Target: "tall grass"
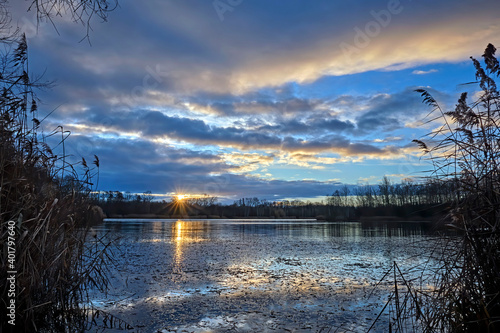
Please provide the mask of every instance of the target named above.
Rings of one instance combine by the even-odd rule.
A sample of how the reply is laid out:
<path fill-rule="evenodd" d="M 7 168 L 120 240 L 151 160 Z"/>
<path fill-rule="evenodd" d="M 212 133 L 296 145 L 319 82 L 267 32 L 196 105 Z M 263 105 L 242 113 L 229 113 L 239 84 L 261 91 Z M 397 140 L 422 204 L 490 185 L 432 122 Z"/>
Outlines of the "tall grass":
<path fill-rule="evenodd" d="M 404 280 L 404 275 L 394 267 L 394 291 L 389 302 L 393 311 L 390 329 L 395 332 L 500 332 L 500 126 L 500 94 L 495 81 L 500 75 L 500 66 L 495 54 L 496 48 L 490 43 L 483 53 L 484 66 L 479 60 L 471 58 L 476 71 L 476 83 L 481 89 L 470 102 L 467 93 L 462 94 L 453 111 L 445 112 L 429 92 L 423 89 L 417 90 L 432 109 L 431 120 L 439 126 L 422 140 L 414 140 L 433 163 L 434 169 L 430 177 L 444 184 L 452 184 L 457 189 L 446 219 L 449 226 L 458 232 L 456 237 L 442 239 L 442 247 L 437 249 L 432 259 L 438 264 L 432 279 L 426 279 L 433 288 L 425 288 Z"/>
<path fill-rule="evenodd" d="M 3 38 L 1 44 L 3 53 L 0 59 L 0 237 L 2 242 L 0 259 L 1 327 L 1 332 L 66 331 L 81 331 L 88 322 L 88 288 L 106 289 L 108 282 L 105 269 L 110 261 L 108 246 L 100 237 L 89 235 L 89 221 L 100 219 L 99 208 L 91 206 L 89 198 L 95 186 L 92 181 L 98 173 L 99 162 L 97 158 L 90 167 L 84 159 L 77 165 L 69 163 L 66 154 L 56 156 L 45 140 L 49 137 L 60 137 L 59 145 L 64 148 L 66 138 L 70 134 L 61 127 L 43 136 L 38 111 L 38 101 L 34 90 L 49 86 L 29 76 L 28 57 L 28 48 L 25 37 L 16 38 Z M 7 271 L 12 271 L 7 258 L 7 241 L 9 220 L 15 223 L 16 318 L 14 327 L 7 322 L 8 318 L 4 314 L 11 298 L 8 294 Z"/>

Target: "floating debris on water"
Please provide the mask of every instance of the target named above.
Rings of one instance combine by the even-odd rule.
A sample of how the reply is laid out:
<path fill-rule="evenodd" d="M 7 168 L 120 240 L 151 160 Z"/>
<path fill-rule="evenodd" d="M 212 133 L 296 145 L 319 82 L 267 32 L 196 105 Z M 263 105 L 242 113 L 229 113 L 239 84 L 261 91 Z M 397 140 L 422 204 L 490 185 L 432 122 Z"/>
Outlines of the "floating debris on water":
<path fill-rule="evenodd" d="M 389 283 L 374 286 L 396 259 L 403 267 L 413 267 L 426 261 L 426 257 L 421 255 L 423 241 L 429 237 L 422 232 L 396 237 L 386 237 L 383 231 L 379 235 L 375 232 L 364 233 L 360 224 L 346 224 L 346 234 L 341 234 L 339 224 L 330 223 L 282 222 L 275 224 L 270 222 L 198 221 L 126 221 L 112 220 L 100 227 L 121 240 L 117 244 L 117 264 L 112 275 L 112 287 L 106 295 L 93 292 L 93 305 L 127 321 L 140 332 L 325 332 L 332 327 L 340 332 L 362 332 L 368 329 L 387 300 Z M 410 242 L 419 243 L 416 247 L 409 246 Z M 381 327 L 377 331 L 383 332 L 386 327 Z"/>

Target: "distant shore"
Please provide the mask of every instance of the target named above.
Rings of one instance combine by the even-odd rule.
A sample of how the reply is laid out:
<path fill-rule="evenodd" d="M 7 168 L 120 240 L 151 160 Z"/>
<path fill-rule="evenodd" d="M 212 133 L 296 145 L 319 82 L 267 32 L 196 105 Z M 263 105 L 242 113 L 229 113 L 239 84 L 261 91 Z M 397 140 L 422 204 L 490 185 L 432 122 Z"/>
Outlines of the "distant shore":
<path fill-rule="evenodd" d="M 283 217 L 261 216 L 229 216 L 207 215 L 197 215 L 193 216 L 183 215 L 169 215 L 147 214 L 136 214 L 118 215 L 114 214 L 106 217 L 105 219 L 183 219 L 187 220 L 204 219 L 214 219 L 263 220 L 283 221 L 288 220 L 313 221 L 342 222 L 403 222 L 426 223 L 436 222 L 436 218 L 424 218 L 420 217 L 410 218 L 404 218 L 396 216 L 363 216 L 358 219 L 330 219 L 323 216 L 309 217 L 303 217 L 291 216 Z"/>

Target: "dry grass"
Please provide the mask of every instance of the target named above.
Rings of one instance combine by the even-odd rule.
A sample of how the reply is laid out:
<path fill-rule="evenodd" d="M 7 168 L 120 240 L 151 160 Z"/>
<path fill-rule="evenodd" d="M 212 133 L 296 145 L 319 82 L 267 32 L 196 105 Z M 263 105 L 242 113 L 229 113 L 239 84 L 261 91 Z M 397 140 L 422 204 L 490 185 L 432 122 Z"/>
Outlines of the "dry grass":
<path fill-rule="evenodd" d="M 46 86 L 28 75 L 28 50 L 25 38 L 21 37 L 14 42 L 10 39 L 2 39 L 3 55 L 0 60 L 0 213 L 2 248 L 0 259 L 0 291 L 2 295 L 1 314 L 6 313 L 8 298 L 7 271 L 13 271 L 8 265 L 7 250 L 8 221 L 15 221 L 16 319 L 16 327 L 9 326 L 3 314 L 0 331 L 30 332 L 35 331 L 81 331 L 89 322 L 89 314 L 87 306 L 89 288 L 103 289 L 107 287 L 106 269 L 111 260 L 108 242 L 96 237 L 89 241 L 89 221 L 100 219 L 98 212 L 90 203 L 90 196 L 95 185 L 91 182 L 97 174 L 99 163 L 97 157 L 90 168 L 84 159 L 78 165 L 69 163 L 65 155 L 56 156 L 45 141 L 48 136 L 61 136 L 61 146 L 69 134 L 60 127 L 46 136 L 40 134 L 41 122 L 38 118 L 37 101 L 34 90 Z"/>
<path fill-rule="evenodd" d="M 397 332 L 500 332 L 500 126 L 500 93 L 494 80 L 500 76 L 500 68 L 493 45 L 489 44 L 483 55 L 485 68 L 476 59 L 472 59 L 476 72 L 476 79 L 482 91 L 478 100 L 468 102 L 466 93 L 462 94 L 454 111 L 444 112 L 433 97 L 426 90 L 420 89 L 424 102 L 433 108 L 432 118 L 441 120 L 442 126 L 417 143 L 433 163 L 434 171 L 431 177 L 442 183 L 452 183 L 456 190 L 447 219 L 448 226 L 457 231 L 457 236 L 443 239 L 443 245 L 432 259 L 439 264 L 431 280 L 425 281 L 435 288 L 426 289 L 408 282 L 394 264 L 394 291 L 386 307 L 393 309 L 390 330 Z"/>

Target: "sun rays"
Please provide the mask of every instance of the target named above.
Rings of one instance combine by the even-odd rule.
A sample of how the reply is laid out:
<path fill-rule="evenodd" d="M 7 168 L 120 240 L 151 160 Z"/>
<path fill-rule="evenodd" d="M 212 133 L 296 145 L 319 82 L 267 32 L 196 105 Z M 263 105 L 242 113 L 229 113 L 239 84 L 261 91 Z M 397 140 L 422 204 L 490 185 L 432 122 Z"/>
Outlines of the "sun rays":
<path fill-rule="evenodd" d="M 188 195 L 182 194 L 177 194 L 176 196 L 175 194 L 175 199 L 178 201 L 182 201 L 188 198 Z"/>

